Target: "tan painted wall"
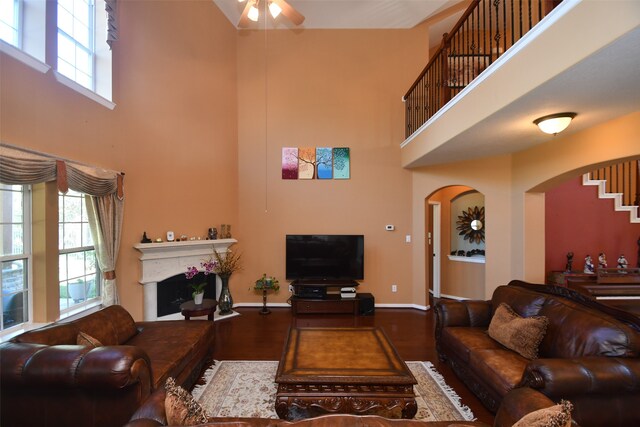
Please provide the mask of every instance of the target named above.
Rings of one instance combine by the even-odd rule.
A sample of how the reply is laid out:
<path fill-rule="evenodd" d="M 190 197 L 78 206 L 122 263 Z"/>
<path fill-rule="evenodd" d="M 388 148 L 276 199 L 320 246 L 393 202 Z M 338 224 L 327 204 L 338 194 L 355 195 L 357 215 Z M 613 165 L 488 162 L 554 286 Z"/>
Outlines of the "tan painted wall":
<path fill-rule="evenodd" d="M 497 156 L 478 160 L 416 169 L 413 173 L 413 224 L 415 239 L 413 259 L 414 286 L 425 288 L 426 275 L 431 273 L 424 266 L 425 240 L 424 219 L 425 215 L 424 199 L 439 189 L 453 185 L 464 185 L 475 189 L 485 195 L 486 237 L 486 260 L 484 276 L 484 293 L 470 292 L 470 288 L 451 289 L 455 296 L 471 298 L 490 296 L 496 286 L 508 282 L 511 277 L 511 241 L 509 231 L 511 227 L 510 183 L 511 179 L 511 160 L 509 156 Z M 468 267 L 465 263 L 465 273 L 456 274 L 456 281 L 466 281 L 479 272 L 473 267 Z M 442 215 L 444 222 L 449 214 L 443 208 Z M 443 254 L 448 253 L 443 246 Z M 443 233 L 447 233 L 448 229 L 443 229 Z"/>
<path fill-rule="evenodd" d="M 543 283 L 545 278 L 544 254 L 545 249 L 544 228 L 544 190 L 571 176 L 577 176 L 603 165 L 631 158 L 640 158 L 640 111 L 567 136 L 550 137 L 548 143 L 508 156 L 486 158 L 473 161 L 423 168 L 413 171 L 413 197 L 414 235 L 419 236 L 424 235 L 424 197 L 439 189 L 454 184 L 465 184 L 485 194 L 486 234 L 485 297 L 489 299 L 495 288 L 513 279 L 522 279 L 537 283 Z M 416 239 L 413 256 L 414 284 L 424 287 L 424 251 Z"/>
<path fill-rule="evenodd" d="M 114 100 L 118 106 L 111 111 L 56 83 L 51 73 L 41 75 L 6 56 L 0 56 L 0 139 L 4 142 L 34 149 L 90 164 L 125 172 L 125 216 L 117 274 L 121 303 L 138 319 L 142 319 L 142 288 L 137 282 L 140 275 L 138 253 L 133 249 L 146 229 L 150 237 L 164 236 L 167 230 L 173 230 L 176 234 L 205 235 L 207 228 L 222 223 L 238 224 L 237 163 L 236 31 L 212 2 L 194 1 L 124 1 L 118 5 L 120 39 L 114 47 Z"/>
<path fill-rule="evenodd" d="M 236 301 L 259 301 L 260 297 L 250 290 L 251 283 L 263 273 L 277 276 L 284 285 L 284 266 L 285 234 L 365 234 L 365 278 L 359 291 L 374 293 L 377 303 L 422 303 L 414 301 L 411 271 L 411 244 L 405 243 L 405 234 L 411 234 L 411 173 L 400 168 L 400 142 L 403 137 L 404 110 L 400 99 L 421 68 L 426 49 L 424 29 L 420 28 L 409 31 L 334 31 L 268 32 L 266 44 L 263 32 L 240 32 L 238 48 L 239 98 L 240 227 L 237 231 L 245 257 L 245 270 L 231 281 Z M 351 147 L 351 179 L 321 181 L 281 180 L 281 147 L 306 147 Z M 270 301 L 283 302 L 289 297 L 285 287 L 279 294 L 269 297 Z M 394 232 L 385 231 L 385 224 L 395 224 Z M 391 293 L 391 284 L 398 284 L 398 293 Z M 416 54 L 425 48 L 424 56 Z M 265 70 L 267 84 L 265 101 Z"/>

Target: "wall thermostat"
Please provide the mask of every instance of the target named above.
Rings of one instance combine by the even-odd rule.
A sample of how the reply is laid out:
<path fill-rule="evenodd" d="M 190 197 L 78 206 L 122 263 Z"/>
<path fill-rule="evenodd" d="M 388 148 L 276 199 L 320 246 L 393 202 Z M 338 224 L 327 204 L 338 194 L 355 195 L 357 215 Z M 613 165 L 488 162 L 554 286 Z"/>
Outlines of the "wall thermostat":
<path fill-rule="evenodd" d="M 174 241 L 174 233 L 173 231 L 169 231 L 166 233 L 167 241 L 171 242 Z"/>
<path fill-rule="evenodd" d="M 386 225 L 385 228 L 386 231 L 393 231 L 395 230 L 395 226 L 393 225 Z"/>

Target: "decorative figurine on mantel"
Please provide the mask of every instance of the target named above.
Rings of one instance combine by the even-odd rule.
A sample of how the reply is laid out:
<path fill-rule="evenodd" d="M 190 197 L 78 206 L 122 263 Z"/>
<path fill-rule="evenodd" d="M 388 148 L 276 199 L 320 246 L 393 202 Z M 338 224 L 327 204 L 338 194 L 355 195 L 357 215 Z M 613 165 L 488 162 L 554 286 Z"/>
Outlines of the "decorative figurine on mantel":
<path fill-rule="evenodd" d="M 617 263 L 617 268 L 620 268 L 624 269 L 628 268 L 628 262 L 624 254 L 621 254 L 617 260 L 618 264 Z"/>
<path fill-rule="evenodd" d="M 219 237 L 218 236 L 217 228 L 213 227 L 208 229 L 208 236 L 209 240 L 215 240 Z"/>
<path fill-rule="evenodd" d="M 572 265 L 574 254 L 573 252 L 568 252 L 566 255 L 567 261 L 565 269 L 566 274 L 567 273 L 571 273 L 572 271 Z"/>
<path fill-rule="evenodd" d="M 592 259 L 593 258 L 589 255 L 588 254 L 585 258 L 585 263 L 583 272 L 587 274 L 594 274 L 594 265 Z"/>
<path fill-rule="evenodd" d="M 607 268 L 608 265 L 607 264 L 606 256 L 602 251 L 599 255 L 598 260 L 598 268 Z"/>
<path fill-rule="evenodd" d="M 153 241 L 147 236 L 146 231 L 143 232 L 143 236 L 141 242 L 142 243 L 150 243 Z"/>

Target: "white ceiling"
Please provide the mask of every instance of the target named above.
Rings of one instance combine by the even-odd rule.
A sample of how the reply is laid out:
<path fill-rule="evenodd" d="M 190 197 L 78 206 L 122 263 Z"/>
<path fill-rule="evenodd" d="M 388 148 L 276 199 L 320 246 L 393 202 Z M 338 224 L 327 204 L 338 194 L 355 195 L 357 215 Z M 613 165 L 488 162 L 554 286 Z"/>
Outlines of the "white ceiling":
<path fill-rule="evenodd" d="M 305 22 L 298 28 L 315 29 L 395 29 L 411 28 L 438 12 L 461 1 L 462 0 L 286 0 L 289 4 L 305 16 Z M 247 1 L 241 3 L 237 0 L 213 0 L 233 25 L 237 24 Z M 268 21 L 270 28 L 282 29 L 291 28 L 290 24 L 285 17 L 279 17 L 274 20 L 269 16 Z M 250 28 L 264 28 L 264 22 L 251 23 Z"/>

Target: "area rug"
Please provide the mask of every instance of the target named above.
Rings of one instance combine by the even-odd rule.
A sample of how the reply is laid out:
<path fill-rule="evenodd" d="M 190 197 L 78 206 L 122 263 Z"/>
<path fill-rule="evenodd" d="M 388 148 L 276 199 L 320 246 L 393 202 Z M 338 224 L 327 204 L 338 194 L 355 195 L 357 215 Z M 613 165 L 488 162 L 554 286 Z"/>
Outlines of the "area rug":
<path fill-rule="evenodd" d="M 210 417 L 245 417 L 278 418 L 275 412 L 275 398 L 277 386 L 274 382 L 278 361 L 216 361 L 213 367 L 205 373 L 205 384 L 196 386 L 192 392 L 194 396 L 204 408 Z M 470 421 L 474 419 L 472 411 L 460 402 L 458 395 L 446 383 L 430 362 L 406 362 L 418 382 L 414 388 L 418 409 L 415 419 L 430 421 Z"/>

